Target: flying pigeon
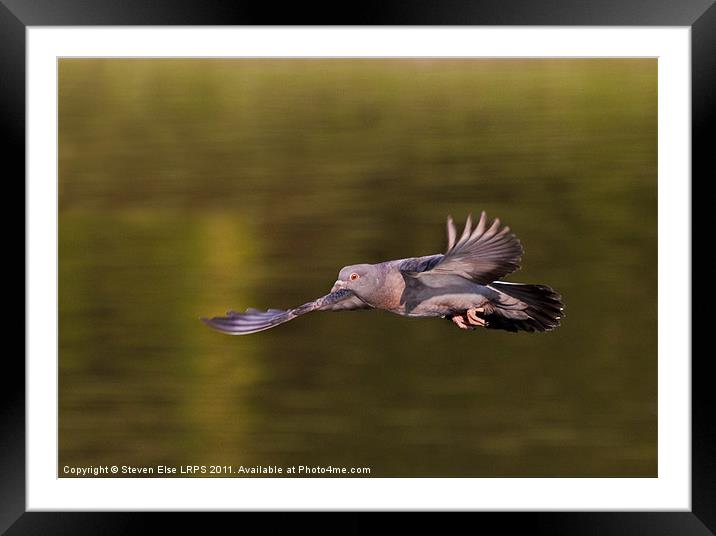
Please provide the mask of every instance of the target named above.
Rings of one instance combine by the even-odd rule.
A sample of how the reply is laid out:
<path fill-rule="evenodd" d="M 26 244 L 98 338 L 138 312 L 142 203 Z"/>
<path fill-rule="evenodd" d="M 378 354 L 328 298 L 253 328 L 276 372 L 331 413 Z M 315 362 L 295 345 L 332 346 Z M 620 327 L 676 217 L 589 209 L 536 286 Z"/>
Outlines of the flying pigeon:
<path fill-rule="evenodd" d="M 446 253 L 388 261 L 375 264 L 357 264 L 342 268 L 329 294 L 293 309 L 286 310 L 270 309 L 264 312 L 253 308 L 240 312 L 229 311 L 226 316 L 201 319 L 209 326 L 221 332 L 233 335 L 245 335 L 269 329 L 311 312 L 369 309 L 378 309 L 408 317 L 437 317 L 449 319 L 462 330 L 473 330 L 478 327 L 511 331 L 542 332 L 551 330 L 560 325 L 564 307 L 560 295 L 548 286 L 498 281 L 518 269 L 524 248 L 507 226 L 501 227 L 499 218 L 488 224 L 484 210 L 477 224 L 473 229 L 471 216 L 467 217 L 465 228 L 459 239 L 452 217 L 447 218 L 448 247 Z"/>

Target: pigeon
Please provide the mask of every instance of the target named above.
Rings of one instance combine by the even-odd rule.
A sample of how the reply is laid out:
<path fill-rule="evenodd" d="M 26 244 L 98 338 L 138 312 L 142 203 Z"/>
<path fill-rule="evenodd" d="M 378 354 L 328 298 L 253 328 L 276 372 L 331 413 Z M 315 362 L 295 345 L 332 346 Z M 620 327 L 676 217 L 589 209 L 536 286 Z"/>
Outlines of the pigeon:
<path fill-rule="evenodd" d="M 500 279 L 519 269 L 523 250 L 520 242 L 497 217 L 489 224 L 484 210 L 473 228 L 471 215 L 467 216 L 464 230 L 458 239 L 453 217 L 447 217 L 448 246 L 445 253 L 387 261 L 374 264 L 356 264 L 342 268 L 329 294 L 295 308 L 286 310 L 270 309 L 263 311 L 251 308 L 243 312 L 230 311 L 224 316 L 200 319 L 212 328 L 229 335 L 245 335 L 267 330 L 314 311 L 332 311 L 377 309 L 407 317 L 434 317 L 448 319 L 463 331 L 481 328 L 519 332 L 546 332 L 558 327 L 564 315 L 561 295 L 548 286 L 501 281 Z"/>

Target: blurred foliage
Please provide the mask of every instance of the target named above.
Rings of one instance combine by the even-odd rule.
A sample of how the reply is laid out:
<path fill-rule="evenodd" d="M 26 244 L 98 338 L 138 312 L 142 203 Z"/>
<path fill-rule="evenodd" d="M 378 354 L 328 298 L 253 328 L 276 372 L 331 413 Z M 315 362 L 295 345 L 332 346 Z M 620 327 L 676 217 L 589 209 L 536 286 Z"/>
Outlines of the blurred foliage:
<path fill-rule="evenodd" d="M 59 122 L 60 464 L 279 464 L 372 466 L 374 476 L 657 476 L 657 63 L 655 59 L 581 60 L 396 60 L 63 59 L 59 61 Z M 197 317 L 250 307 L 291 307 L 327 292 L 342 265 L 440 252 L 445 248 L 444 219 L 450 213 L 458 220 L 484 209 L 510 226 L 525 245 L 524 268 L 508 280 L 549 284 L 562 292 L 568 309 L 562 328 L 544 335 L 460 331 L 444 320 L 404 319 L 380 311 L 312 315 L 270 331 L 237 339 L 208 330 Z"/>

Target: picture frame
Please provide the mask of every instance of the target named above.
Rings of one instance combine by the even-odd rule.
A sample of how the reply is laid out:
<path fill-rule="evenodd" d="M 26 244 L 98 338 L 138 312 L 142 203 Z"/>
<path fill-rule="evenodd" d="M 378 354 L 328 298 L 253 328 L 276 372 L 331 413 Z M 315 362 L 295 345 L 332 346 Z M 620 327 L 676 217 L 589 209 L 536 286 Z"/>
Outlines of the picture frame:
<path fill-rule="evenodd" d="M 150 7 L 138 2 L 116 4 L 102 0 L 89 5 L 75 1 L 47 2 L 1 1 L 0 6 L 0 59 L 5 83 L 0 85 L 6 112 L 3 122 L 8 156 L 18 174 L 25 172 L 25 29 L 30 26 L 195 25 L 316 25 L 407 25 L 654 26 L 690 26 L 692 39 L 692 174 L 706 176 L 709 151 L 706 130 L 714 124 L 710 96 L 714 90 L 716 67 L 716 9 L 711 2 L 695 1 L 675 3 L 641 1 L 593 3 L 590 7 L 565 1 L 549 3 L 448 2 L 412 9 L 393 2 L 362 6 L 355 20 L 345 20 L 317 10 L 304 9 L 276 14 L 268 8 L 242 7 L 219 2 L 187 3 L 178 8 L 169 2 L 153 3 Z M 706 357 L 697 353 L 692 356 L 692 506 L 691 512 L 595 512 L 581 513 L 550 512 L 480 514 L 508 530 L 528 529 L 547 534 L 615 533 L 682 534 L 707 534 L 716 532 L 716 467 L 713 463 L 715 427 L 708 411 L 714 396 L 704 372 Z M 26 511 L 25 411 L 26 407 L 24 383 L 25 367 L 17 356 L 7 360 L 3 394 L 4 436 L 8 438 L 0 466 L 0 531 L 8 530 L 7 534 L 52 533 L 61 530 L 74 533 L 124 533 L 160 523 L 165 531 L 172 520 L 138 513 L 42 513 Z"/>

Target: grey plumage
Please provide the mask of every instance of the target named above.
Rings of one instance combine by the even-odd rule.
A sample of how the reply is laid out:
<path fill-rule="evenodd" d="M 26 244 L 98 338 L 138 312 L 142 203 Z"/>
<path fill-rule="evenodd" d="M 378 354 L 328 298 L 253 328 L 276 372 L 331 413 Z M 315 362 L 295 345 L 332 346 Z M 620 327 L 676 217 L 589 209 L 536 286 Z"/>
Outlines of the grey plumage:
<path fill-rule="evenodd" d="M 481 327 L 511 331 L 549 331 L 560 325 L 564 307 L 559 294 L 548 286 L 503 282 L 499 279 L 519 269 L 523 248 L 509 228 L 500 226 L 500 220 L 496 219 L 488 226 L 486 215 L 484 211 L 474 229 L 469 215 L 464 230 L 459 239 L 451 216 L 447 221 L 448 247 L 446 253 L 388 261 L 376 264 L 361 264 L 344 267 L 329 294 L 293 309 L 285 310 L 270 309 L 266 312 L 250 309 L 242 313 L 230 311 L 223 317 L 202 318 L 211 327 L 227 334 L 242 335 L 263 331 L 313 311 L 332 311 L 376 308 L 409 317 L 443 317 L 451 320 L 462 329 Z"/>

